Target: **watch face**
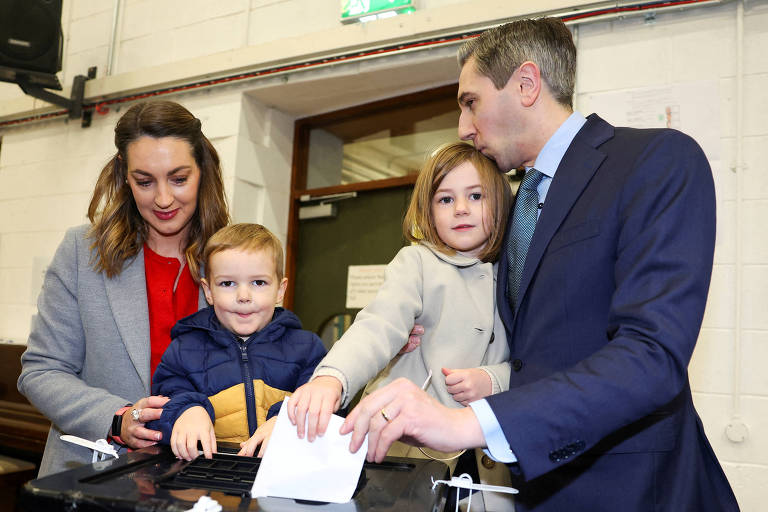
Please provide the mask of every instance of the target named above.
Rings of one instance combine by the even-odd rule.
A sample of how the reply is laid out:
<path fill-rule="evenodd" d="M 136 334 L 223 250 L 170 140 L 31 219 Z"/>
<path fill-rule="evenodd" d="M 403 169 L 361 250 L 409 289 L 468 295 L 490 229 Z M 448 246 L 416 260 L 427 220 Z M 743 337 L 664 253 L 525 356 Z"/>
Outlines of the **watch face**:
<path fill-rule="evenodd" d="M 118 410 L 115 414 L 112 421 L 111 432 L 111 437 L 117 437 L 117 443 L 123 443 L 119 438 L 121 434 L 122 418 L 123 414 L 132 407 L 132 404 L 127 404 L 127 405 Z"/>
<path fill-rule="evenodd" d="M 121 434 L 122 418 L 122 414 L 115 414 L 113 418 L 111 430 L 112 436 L 120 436 Z"/>

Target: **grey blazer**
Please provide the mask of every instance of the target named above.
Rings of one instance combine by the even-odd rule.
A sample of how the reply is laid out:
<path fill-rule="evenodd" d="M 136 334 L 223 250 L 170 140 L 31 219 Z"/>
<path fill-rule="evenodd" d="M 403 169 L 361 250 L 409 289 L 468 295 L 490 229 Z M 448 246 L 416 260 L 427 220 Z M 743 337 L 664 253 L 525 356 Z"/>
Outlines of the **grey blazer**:
<path fill-rule="evenodd" d="M 91 450 L 59 440 L 59 436 L 65 433 L 92 440 L 108 436 L 113 414 L 121 407 L 150 394 L 150 352 L 148 311 L 143 250 L 125 265 L 121 274 L 111 279 L 91 268 L 90 242 L 85 236 L 89 226 L 85 225 L 68 230 L 46 273 L 26 350 L 22 356 L 22 371 L 18 381 L 18 388 L 40 412 L 50 419 L 52 423 L 41 465 L 39 477 L 91 461 Z M 201 292 L 200 305 L 206 304 Z"/>

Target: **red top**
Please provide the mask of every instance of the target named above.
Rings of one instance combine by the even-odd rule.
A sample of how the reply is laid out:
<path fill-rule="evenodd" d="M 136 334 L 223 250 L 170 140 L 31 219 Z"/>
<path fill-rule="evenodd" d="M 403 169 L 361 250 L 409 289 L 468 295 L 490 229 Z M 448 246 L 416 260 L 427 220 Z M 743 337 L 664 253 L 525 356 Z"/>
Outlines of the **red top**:
<path fill-rule="evenodd" d="M 198 310 L 198 287 L 195 283 L 186 264 L 179 277 L 180 261 L 175 258 L 169 258 L 156 254 L 144 243 L 144 259 L 149 316 L 151 352 L 151 374 L 152 376 L 171 340 L 170 333 L 171 329 L 179 319 L 194 313 Z M 173 285 L 180 276 L 175 290 Z"/>

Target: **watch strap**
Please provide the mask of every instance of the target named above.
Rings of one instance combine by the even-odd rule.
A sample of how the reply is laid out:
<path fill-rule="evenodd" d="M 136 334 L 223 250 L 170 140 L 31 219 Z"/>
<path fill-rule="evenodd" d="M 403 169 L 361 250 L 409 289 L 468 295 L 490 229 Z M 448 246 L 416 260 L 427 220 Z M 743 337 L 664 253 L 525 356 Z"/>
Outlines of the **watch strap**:
<path fill-rule="evenodd" d="M 133 404 L 129 403 L 116 411 L 113 418 L 109 440 L 114 442 L 122 446 L 126 446 L 126 443 L 124 443 L 120 436 L 122 424 L 122 418 L 124 413 L 132 408 Z"/>

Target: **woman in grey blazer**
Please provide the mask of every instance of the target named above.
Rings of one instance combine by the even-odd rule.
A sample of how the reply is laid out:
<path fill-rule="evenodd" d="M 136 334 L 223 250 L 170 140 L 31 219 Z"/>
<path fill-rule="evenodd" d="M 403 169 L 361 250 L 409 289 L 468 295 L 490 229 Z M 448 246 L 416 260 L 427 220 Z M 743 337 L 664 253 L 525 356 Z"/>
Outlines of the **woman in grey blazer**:
<path fill-rule="evenodd" d="M 167 398 L 150 396 L 150 353 L 158 338 L 170 338 L 170 332 L 150 333 L 150 308 L 148 298 L 159 284 L 145 273 L 145 248 L 163 257 L 178 259 L 180 270 L 175 282 L 180 282 L 183 272 L 190 272 L 193 286 L 198 286 L 202 251 L 208 237 L 229 222 L 218 155 L 201 130 L 201 122 L 182 106 L 166 100 L 135 104 L 120 118 L 115 129 L 116 153 L 100 173 L 88 211 L 90 224 L 69 230 L 48 267 L 26 351 L 23 356 L 18 388 L 52 423 L 40 470 L 41 477 L 91 460 L 91 450 L 61 441 L 60 435 L 66 433 L 92 440 L 113 436 L 125 446 L 138 449 L 155 443 L 161 433 L 144 428 L 144 422 L 159 418 Z M 111 432 L 117 411 L 120 419 L 120 432 Z M 198 308 L 205 305 L 202 293 L 197 292 Z"/>

